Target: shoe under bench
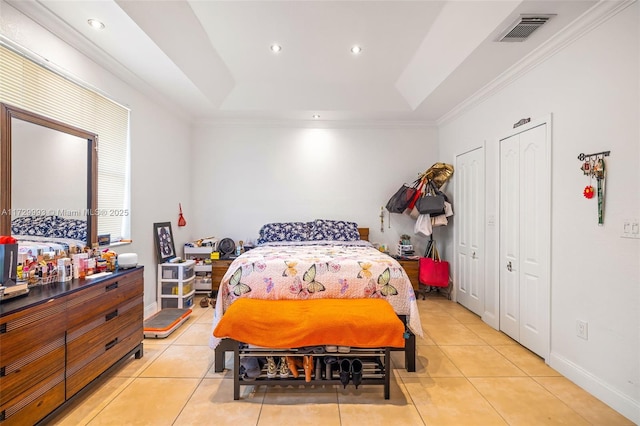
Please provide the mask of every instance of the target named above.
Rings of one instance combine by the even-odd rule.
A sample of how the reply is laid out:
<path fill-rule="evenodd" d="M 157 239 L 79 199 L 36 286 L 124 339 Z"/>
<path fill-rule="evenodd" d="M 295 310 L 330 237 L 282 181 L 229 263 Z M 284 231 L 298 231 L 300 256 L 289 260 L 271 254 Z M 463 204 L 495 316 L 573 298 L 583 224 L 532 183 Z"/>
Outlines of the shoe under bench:
<path fill-rule="evenodd" d="M 339 371 L 332 368 L 327 369 L 323 357 L 335 357 L 339 359 L 359 359 L 363 361 L 363 374 L 360 386 L 373 385 L 383 386 L 384 399 L 390 399 L 390 379 L 391 373 L 390 352 L 392 348 L 388 347 L 376 348 L 351 348 L 349 353 L 327 352 L 322 354 L 303 352 L 296 349 L 278 349 L 258 347 L 247 347 L 232 339 L 227 339 L 228 348 L 233 346 L 234 363 L 234 400 L 240 400 L 240 386 L 284 386 L 343 385 L 339 377 Z M 310 381 L 306 381 L 304 371 L 300 371 L 299 377 L 295 378 L 291 377 L 287 378 L 277 377 L 273 378 L 267 377 L 265 365 L 262 370 L 260 376 L 252 379 L 241 379 L 240 374 L 241 357 L 266 357 L 271 356 L 277 358 L 289 356 L 300 357 L 305 355 L 313 355 L 315 365 L 313 377 Z M 350 382 L 348 386 L 354 386 Z"/>

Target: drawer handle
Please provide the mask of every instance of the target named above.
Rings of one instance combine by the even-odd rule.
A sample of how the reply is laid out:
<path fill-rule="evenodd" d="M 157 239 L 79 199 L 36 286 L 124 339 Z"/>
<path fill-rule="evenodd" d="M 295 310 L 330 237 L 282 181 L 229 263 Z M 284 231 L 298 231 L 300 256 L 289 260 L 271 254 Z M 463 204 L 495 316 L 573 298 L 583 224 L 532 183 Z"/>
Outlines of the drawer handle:
<path fill-rule="evenodd" d="M 7 323 L 4 323 L 0 324 L 0 334 L 3 334 L 7 332 Z"/>
<path fill-rule="evenodd" d="M 112 312 L 106 315 L 105 316 L 105 322 L 109 321 L 114 318 L 118 316 L 118 311 L 117 309 Z"/>
<path fill-rule="evenodd" d="M 5 368 L 4 366 L 0 368 L 0 377 L 4 377 L 6 374 L 6 369 L 5 371 L 6 366 Z"/>
<path fill-rule="evenodd" d="M 108 350 L 114 347 L 118 342 L 118 338 L 116 337 L 115 339 L 105 345 L 105 350 Z"/>
<path fill-rule="evenodd" d="M 6 413 L 4 409 L 1 413 L 0 411 L 0 421 L 2 421 L 6 420 Z"/>
<path fill-rule="evenodd" d="M 106 286 L 105 291 L 110 291 L 118 288 L 118 282 L 115 282 L 111 284 Z"/>

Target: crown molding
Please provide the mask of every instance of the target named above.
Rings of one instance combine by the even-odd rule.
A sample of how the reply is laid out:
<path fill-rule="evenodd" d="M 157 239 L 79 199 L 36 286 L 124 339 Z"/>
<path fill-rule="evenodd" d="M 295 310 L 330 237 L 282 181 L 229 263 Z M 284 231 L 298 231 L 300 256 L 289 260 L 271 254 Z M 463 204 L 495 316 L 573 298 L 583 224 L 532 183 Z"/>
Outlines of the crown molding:
<path fill-rule="evenodd" d="M 504 88 L 524 75 L 556 53 L 626 8 L 637 1 L 635 0 L 601 0 L 548 40 L 543 43 L 521 60 L 506 70 L 493 80 L 484 86 L 462 102 L 436 120 L 437 125 L 441 126 L 453 120 L 494 95 Z"/>

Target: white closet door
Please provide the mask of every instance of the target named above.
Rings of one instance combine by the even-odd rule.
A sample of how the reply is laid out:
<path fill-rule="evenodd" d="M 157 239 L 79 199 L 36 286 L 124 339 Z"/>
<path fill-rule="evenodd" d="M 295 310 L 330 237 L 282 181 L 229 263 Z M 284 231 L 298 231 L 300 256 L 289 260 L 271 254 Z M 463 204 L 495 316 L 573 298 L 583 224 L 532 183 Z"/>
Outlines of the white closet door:
<path fill-rule="evenodd" d="M 457 156 L 455 169 L 456 193 L 456 202 L 454 206 L 456 229 L 457 250 L 456 273 L 456 298 L 458 302 L 473 312 L 481 316 L 484 311 L 485 293 L 484 266 L 485 259 L 484 250 L 484 213 L 485 209 L 484 196 L 485 192 L 484 149 L 479 148 L 464 154 Z"/>
<path fill-rule="evenodd" d="M 550 221 L 549 217 L 550 205 L 549 187 L 550 177 L 550 165 L 547 158 L 547 129 L 545 124 L 524 132 L 520 136 L 521 170 L 522 178 L 520 184 L 520 272 L 519 276 L 520 286 L 520 343 L 546 359 L 549 343 L 550 289 L 549 274 L 549 264 L 550 244 L 549 237 Z"/>
<path fill-rule="evenodd" d="M 519 267 L 519 181 L 520 176 L 519 171 L 520 165 L 519 134 L 502 141 L 500 149 L 501 159 L 500 165 L 501 169 L 500 174 L 501 189 L 500 196 L 500 323 L 500 330 L 519 342 L 520 334 L 519 330 L 520 312 L 520 292 L 518 275 Z"/>
<path fill-rule="evenodd" d="M 548 123 L 544 123 L 501 141 L 500 212 L 500 329 L 523 345 L 544 358 L 548 358 L 549 346 L 550 282 L 550 172 Z"/>

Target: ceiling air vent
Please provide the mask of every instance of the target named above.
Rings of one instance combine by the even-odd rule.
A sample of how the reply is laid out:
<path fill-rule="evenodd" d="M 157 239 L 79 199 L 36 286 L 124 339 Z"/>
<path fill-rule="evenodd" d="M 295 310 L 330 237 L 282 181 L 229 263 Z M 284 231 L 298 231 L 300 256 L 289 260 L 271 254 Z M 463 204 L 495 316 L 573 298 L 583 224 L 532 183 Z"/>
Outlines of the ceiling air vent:
<path fill-rule="evenodd" d="M 497 41 L 502 42 L 521 42 L 525 40 L 537 29 L 544 24 L 555 15 L 551 14 L 547 14 L 545 15 L 520 15 L 518 19 L 503 32 L 499 36 Z"/>

